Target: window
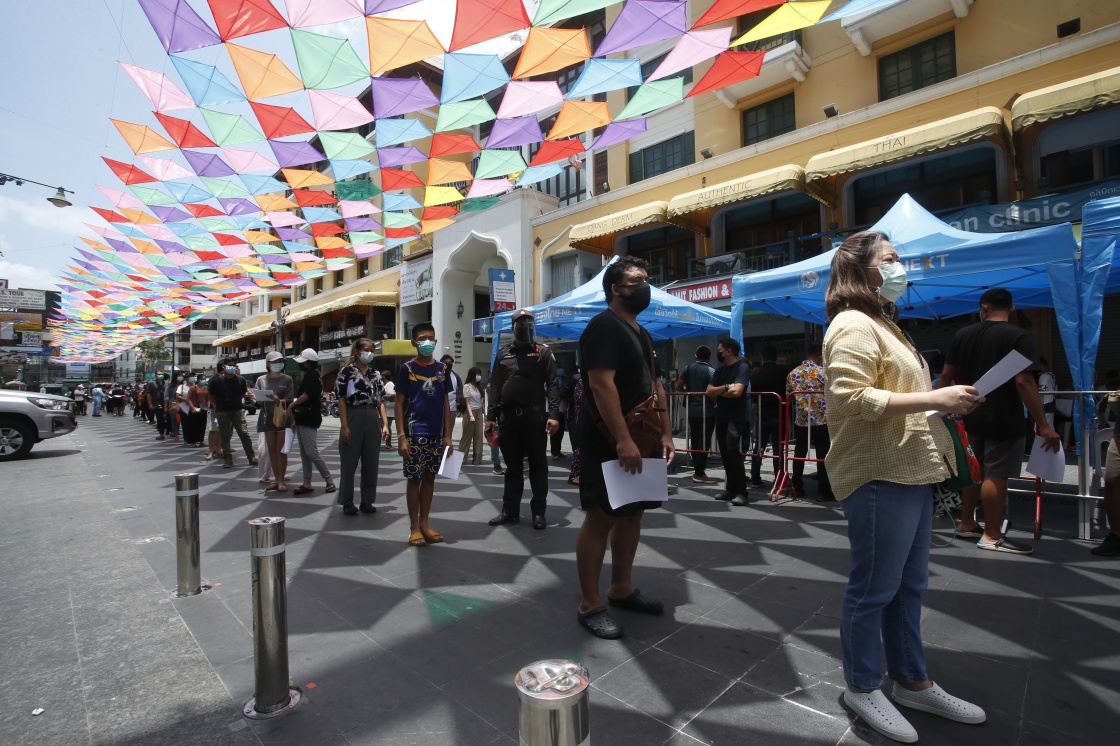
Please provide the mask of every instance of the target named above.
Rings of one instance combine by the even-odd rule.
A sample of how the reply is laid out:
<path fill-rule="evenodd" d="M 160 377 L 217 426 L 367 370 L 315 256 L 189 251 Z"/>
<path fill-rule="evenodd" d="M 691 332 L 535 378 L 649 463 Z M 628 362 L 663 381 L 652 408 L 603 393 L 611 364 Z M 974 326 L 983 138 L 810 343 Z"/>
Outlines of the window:
<path fill-rule="evenodd" d="M 656 70 L 663 60 L 667 57 L 668 53 L 665 53 L 641 65 L 641 77 L 643 81 L 648 80 L 649 76 Z M 687 85 L 693 82 L 693 78 L 692 67 L 688 67 L 683 72 L 683 84 Z M 632 99 L 638 89 L 638 85 L 627 88 L 627 100 Z M 682 72 L 677 72 L 676 76 L 682 76 Z"/>
<path fill-rule="evenodd" d="M 344 270 L 337 270 L 334 274 L 334 286 L 337 287 L 344 285 Z"/>
<path fill-rule="evenodd" d="M 296 289 L 297 301 L 306 299 L 307 295 L 307 288 L 306 284 L 300 286 Z"/>
<path fill-rule="evenodd" d="M 749 145 L 766 140 L 791 131 L 795 130 L 794 93 L 787 95 L 743 111 L 744 145 Z"/>
<path fill-rule="evenodd" d="M 695 163 L 695 151 L 694 132 L 690 131 L 630 154 L 630 184 Z"/>
<path fill-rule="evenodd" d="M 532 185 L 534 189 L 557 197 L 559 207 L 564 207 L 585 199 L 587 193 L 584 169 L 585 162 L 581 162 L 579 169 L 567 164 L 562 172 L 550 178 Z M 529 154 L 528 161 L 532 159 L 540 149 L 543 143 L 535 143 L 528 146 Z M 542 122 L 542 131 L 547 132 L 551 129 L 555 122 L 555 115 Z"/>
<path fill-rule="evenodd" d="M 1114 107 L 1065 119 L 1045 129 L 1039 137 L 1036 147 L 1039 159 L 1038 178 L 1039 193 L 1076 187 L 1097 181 L 1117 178 L 1120 173 L 1120 108 Z"/>
<path fill-rule="evenodd" d="M 194 329 L 201 331 L 217 331 L 217 321 L 214 319 L 200 319 L 194 323 Z"/>
<path fill-rule="evenodd" d="M 925 41 L 891 55 L 879 59 L 879 78 L 880 100 L 885 100 L 956 77 L 954 32 L 950 32 Z"/>
<path fill-rule="evenodd" d="M 788 242 L 788 237 L 791 230 L 796 237 L 820 232 L 820 205 L 816 200 L 798 191 L 773 198 L 751 200 L 722 213 L 725 251 L 746 251 L 753 255 L 755 249 L 761 249 Z"/>
<path fill-rule="evenodd" d="M 401 257 L 402 253 L 401 246 L 398 246 L 387 249 L 382 255 L 382 269 L 388 269 L 398 265 L 401 263 Z"/>
<path fill-rule="evenodd" d="M 876 222 L 904 193 L 908 193 L 926 209 L 935 212 L 995 201 L 997 193 L 997 152 L 994 147 L 983 145 L 959 150 L 945 156 L 904 164 L 855 179 L 852 188 L 855 210 L 855 225 L 864 225 Z"/>
<path fill-rule="evenodd" d="M 238 324 L 238 320 L 234 319 L 221 319 L 221 327 L 223 331 L 229 331 L 236 330 Z"/>
<path fill-rule="evenodd" d="M 693 232 L 674 226 L 666 226 L 629 235 L 625 239 L 627 253 L 645 259 L 650 265 L 650 281 L 654 284 L 661 284 L 690 277 L 689 268 L 695 255 L 696 237 Z"/>
<path fill-rule="evenodd" d="M 801 29 L 791 31 L 749 42 L 737 48 L 743 51 L 755 52 L 772 50 L 791 42 L 801 43 L 802 37 Z M 777 10 L 773 6 L 738 17 L 737 22 L 737 32 L 732 36 L 737 37 L 751 31 Z"/>
<path fill-rule="evenodd" d="M 551 262 L 551 297 L 556 297 L 574 290 L 576 286 L 576 277 L 578 269 L 578 257 L 574 254 L 552 257 Z"/>
<path fill-rule="evenodd" d="M 323 281 L 321 277 L 314 280 L 313 290 L 315 294 L 322 293 L 323 289 Z"/>
<path fill-rule="evenodd" d="M 369 275 L 371 270 L 371 263 L 369 259 L 365 259 L 360 262 L 359 268 L 360 272 L 360 276 L 364 277 Z"/>

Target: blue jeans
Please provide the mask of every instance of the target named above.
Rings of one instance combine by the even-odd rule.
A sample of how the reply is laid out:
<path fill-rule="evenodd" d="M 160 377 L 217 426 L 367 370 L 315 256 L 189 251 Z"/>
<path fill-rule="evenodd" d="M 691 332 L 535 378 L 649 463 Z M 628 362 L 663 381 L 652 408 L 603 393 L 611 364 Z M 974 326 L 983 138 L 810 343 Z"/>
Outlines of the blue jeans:
<path fill-rule="evenodd" d="M 931 488 L 927 485 L 904 485 L 883 481 L 873 481 L 863 485 L 841 502 L 848 524 L 851 558 L 849 581 L 841 609 L 840 627 L 845 681 L 861 691 L 872 691 L 880 686 L 882 679 L 882 657 L 885 648 L 888 674 L 893 681 L 918 682 L 927 680 L 926 663 L 920 631 L 921 595 L 928 585 L 932 514 Z"/>

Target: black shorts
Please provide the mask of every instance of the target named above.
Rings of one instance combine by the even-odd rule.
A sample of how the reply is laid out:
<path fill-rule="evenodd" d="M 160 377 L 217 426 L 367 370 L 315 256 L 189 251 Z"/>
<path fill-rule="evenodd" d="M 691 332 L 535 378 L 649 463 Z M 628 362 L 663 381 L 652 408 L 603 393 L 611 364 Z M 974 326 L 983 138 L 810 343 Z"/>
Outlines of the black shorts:
<path fill-rule="evenodd" d="M 579 487 L 581 507 L 586 511 L 595 506 L 600 507 L 608 516 L 617 517 L 640 515 L 644 510 L 660 508 L 662 501 L 649 501 L 627 504 L 618 509 L 611 508 L 603 475 L 602 464 L 607 461 L 617 460 L 617 455 L 603 442 L 600 449 L 588 444 L 582 447 L 580 453 L 580 482 Z M 588 438 L 596 441 L 600 438 Z"/>

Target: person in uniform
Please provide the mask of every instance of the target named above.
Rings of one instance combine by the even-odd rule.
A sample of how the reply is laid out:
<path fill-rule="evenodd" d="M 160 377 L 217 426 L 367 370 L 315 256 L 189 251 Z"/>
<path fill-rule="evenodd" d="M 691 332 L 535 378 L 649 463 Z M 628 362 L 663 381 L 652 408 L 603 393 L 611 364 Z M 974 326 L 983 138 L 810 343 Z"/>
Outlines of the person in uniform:
<path fill-rule="evenodd" d="M 513 314 L 514 342 L 503 349 L 496 359 L 489 387 L 490 397 L 486 428 L 492 428 L 497 422 L 499 429 L 499 447 L 506 461 L 503 505 L 498 515 L 489 521 L 490 526 L 520 521 L 520 505 L 524 488 L 524 460 L 528 461 L 532 497 L 530 505 L 533 527 L 538 530 L 544 529 L 547 490 L 546 436 L 558 432 L 560 396 L 555 357 L 548 347 L 534 341 L 534 316 L 529 310 L 521 309 Z"/>

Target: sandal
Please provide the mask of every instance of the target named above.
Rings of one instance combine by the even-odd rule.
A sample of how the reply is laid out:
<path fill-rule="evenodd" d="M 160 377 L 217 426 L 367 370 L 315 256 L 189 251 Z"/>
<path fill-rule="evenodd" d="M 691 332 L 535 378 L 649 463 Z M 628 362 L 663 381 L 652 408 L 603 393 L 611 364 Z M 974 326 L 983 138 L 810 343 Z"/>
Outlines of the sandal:
<path fill-rule="evenodd" d="M 314 492 L 314 487 L 306 487 L 301 485 L 297 487 L 293 490 L 293 495 L 301 495 L 308 494 Z"/>
<path fill-rule="evenodd" d="M 332 482 L 328 482 L 324 492 L 328 493 L 332 493 L 336 491 L 336 485 Z"/>
<path fill-rule="evenodd" d="M 410 533 L 408 541 L 409 545 L 416 547 L 420 547 L 424 546 L 428 543 L 420 531 L 415 531 Z"/>
<path fill-rule="evenodd" d="M 265 492 L 279 491 L 279 486 L 275 483 L 271 483 L 273 484 L 270 484 L 266 487 Z"/>
<path fill-rule="evenodd" d="M 257 458 L 252 458 L 249 462 L 250 465 L 254 466 L 258 465 L 259 462 Z"/>
<path fill-rule="evenodd" d="M 641 594 L 640 590 L 635 589 L 633 593 L 622 599 L 612 599 L 608 597 L 608 604 L 612 606 L 646 614 L 657 615 L 662 614 L 664 609 L 663 604 L 660 600 L 651 599 Z"/>
<path fill-rule="evenodd" d="M 577 611 L 577 619 L 580 624 L 593 635 L 601 639 L 619 639 L 623 637 L 625 630 L 610 615 L 606 607 L 600 606 L 585 613 Z"/>
<path fill-rule="evenodd" d="M 421 531 L 428 544 L 440 543 L 444 541 L 443 535 L 433 530 L 429 529 L 425 531 Z"/>

